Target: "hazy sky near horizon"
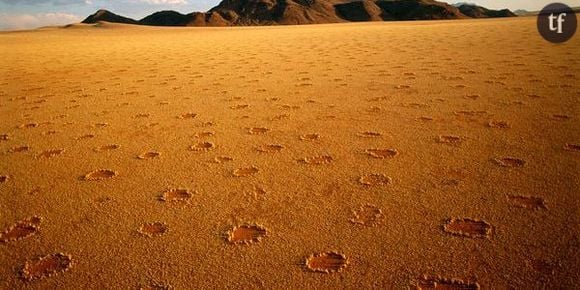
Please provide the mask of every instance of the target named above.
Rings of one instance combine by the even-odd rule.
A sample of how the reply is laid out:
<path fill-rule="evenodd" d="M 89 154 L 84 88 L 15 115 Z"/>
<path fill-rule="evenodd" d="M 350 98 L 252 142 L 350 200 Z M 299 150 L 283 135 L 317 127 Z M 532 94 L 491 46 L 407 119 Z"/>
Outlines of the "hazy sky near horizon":
<path fill-rule="evenodd" d="M 102 8 L 124 16 L 133 18 L 138 20 L 154 12 L 162 10 L 174 10 L 185 14 L 195 11 L 206 11 L 217 4 L 222 0 L 0 0 L 0 30 L 27 29 L 50 25 L 60 25 L 80 22 L 89 15 Z M 469 2 L 492 9 L 508 8 L 512 10 L 521 9 L 532 10 L 539 10 L 546 5 L 553 2 L 560 2 L 572 6 L 580 6 L 580 0 L 558 0 L 554 1 L 538 0 L 474 0 L 470 1 L 454 0 L 438 0 L 450 3 L 463 2 Z"/>

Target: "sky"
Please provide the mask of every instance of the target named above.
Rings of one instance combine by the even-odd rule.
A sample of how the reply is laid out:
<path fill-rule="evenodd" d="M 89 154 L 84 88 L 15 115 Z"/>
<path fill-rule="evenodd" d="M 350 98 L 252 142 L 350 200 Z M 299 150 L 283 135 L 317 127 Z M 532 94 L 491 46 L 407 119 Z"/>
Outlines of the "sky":
<path fill-rule="evenodd" d="M 206 11 L 218 4 L 221 0 L 0 0 L 0 30 L 9 30 L 28 29 L 52 25 L 61 25 L 80 22 L 89 15 L 102 8 L 117 14 L 138 20 L 154 12 L 164 10 L 174 10 L 186 14 L 195 11 Z M 438 0 L 450 3 L 463 2 L 468 2 L 493 9 L 507 8 L 511 10 L 524 9 L 531 11 L 540 9 L 553 1 L 538 0 Z M 556 0 L 553 2 L 561 2 L 573 7 L 580 6 L 580 0 Z"/>

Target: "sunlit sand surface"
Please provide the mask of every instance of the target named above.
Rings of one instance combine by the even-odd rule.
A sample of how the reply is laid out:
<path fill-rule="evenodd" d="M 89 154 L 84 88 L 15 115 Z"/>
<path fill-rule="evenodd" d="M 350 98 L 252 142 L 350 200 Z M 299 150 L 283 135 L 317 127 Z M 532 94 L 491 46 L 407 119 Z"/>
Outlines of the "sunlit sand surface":
<path fill-rule="evenodd" d="M 580 106 L 579 37 L 559 46 L 546 42 L 537 34 L 535 17 L 513 19 L 375 23 L 299 26 L 213 28 L 157 28 L 104 24 L 0 34 L 0 289 L 136 289 L 140 287 L 279 289 L 407 289 L 499 289 L 576 288 L 580 286 L 579 216 Z"/>

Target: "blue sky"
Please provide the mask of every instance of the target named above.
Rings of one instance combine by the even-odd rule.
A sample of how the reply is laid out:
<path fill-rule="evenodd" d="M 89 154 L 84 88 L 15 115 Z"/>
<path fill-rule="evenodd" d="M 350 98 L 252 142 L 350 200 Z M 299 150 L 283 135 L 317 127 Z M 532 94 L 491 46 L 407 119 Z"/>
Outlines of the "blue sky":
<path fill-rule="evenodd" d="M 106 9 L 118 14 L 136 19 L 140 19 L 156 11 L 165 10 L 174 10 L 184 13 L 189 13 L 195 11 L 205 11 L 218 4 L 220 0 L 0 0 L 0 30 L 26 29 L 50 25 L 60 25 L 79 22 L 87 16 L 102 8 Z M 536 0 L 477 0 L 467 1 L 463 0 L 451 1 L 447 0 L 446 2 L 473 2 L 484 7 L 496 9 L 500 8 L 538 10 L 549 3 L 554 2 L 561 2 L 573 6 L 580 6 L 580 0 L 559 0 L 554 1 Z"/>

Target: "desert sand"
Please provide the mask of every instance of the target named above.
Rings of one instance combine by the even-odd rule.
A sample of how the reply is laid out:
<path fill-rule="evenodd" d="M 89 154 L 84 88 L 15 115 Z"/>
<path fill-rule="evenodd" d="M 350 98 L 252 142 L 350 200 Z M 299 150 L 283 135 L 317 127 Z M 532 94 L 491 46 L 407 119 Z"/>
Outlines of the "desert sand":
<path fill-rule="evenodd" d="M 141 287 L 279 289 L 389 289 L 462 287 L 466 289 L 547 288 L 571 289 L 580 287 L 579 215 L 580 107 L 579 37 L 559 46 L 546 42 L 537 34 L 535 18 L 369 23 L 294 26 L 218 28 L 154 28 L 110 24 L 84 25 L 0 34 L 0 289 L 135 289 Z"/>

